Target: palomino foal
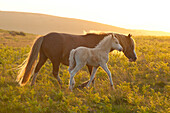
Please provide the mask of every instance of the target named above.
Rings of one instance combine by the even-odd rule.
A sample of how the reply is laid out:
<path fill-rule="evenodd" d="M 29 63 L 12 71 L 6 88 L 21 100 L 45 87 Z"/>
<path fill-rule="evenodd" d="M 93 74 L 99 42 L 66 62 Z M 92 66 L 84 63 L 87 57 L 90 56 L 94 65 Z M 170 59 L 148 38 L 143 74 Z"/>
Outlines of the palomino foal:
<path fill-rule="evenodd" d="M 79 47 L 75 49 L 72 49 L 71 53 L 70 51 L 69 62 L 69 68 L 70 78 L 69 89 L 72 91 L 73 88 L 75 83 L 74 77 L 75 75 L 83 66 L 88 65 L 93 66 L 92 74 L 91 75 L 90 80 L 87 85 L 86 87 L 89 87 L 91 83 L 95 76 L 95 74 L 99 66 L 101 66 L 108 75 L 110 80 L 111 87 L 114 89 L 113 81 L 112 80 L 111 73 L 108 68 L 106 63 L 107 63 L 109 58 L 108 57 L 109 52 L 114 49 L 121 51 L 123 50 L 122 46 L 120 45 L 118 40 L 115 38 L 114 34 L 110 34 L 110 35 L 104 37 L 104 39 L 100 41 L 100 42 L 95 48 Z"/>

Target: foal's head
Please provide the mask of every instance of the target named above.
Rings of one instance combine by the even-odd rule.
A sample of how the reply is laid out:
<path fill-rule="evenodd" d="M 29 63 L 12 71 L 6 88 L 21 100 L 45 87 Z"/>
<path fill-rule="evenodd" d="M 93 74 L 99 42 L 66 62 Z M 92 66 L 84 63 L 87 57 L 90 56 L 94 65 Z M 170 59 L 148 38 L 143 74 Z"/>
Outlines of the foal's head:
<path fill-rule="evenodd" d="M 114 34 L 109 35 L 113 38 L 111 38 L 112 42 L 111 45 L 112 43 L 112 49 L 118 50 L 119 51 L 123 51 L 123 49 L 121 45 L 120 45 L 118 40 L 115 36 Z"/>

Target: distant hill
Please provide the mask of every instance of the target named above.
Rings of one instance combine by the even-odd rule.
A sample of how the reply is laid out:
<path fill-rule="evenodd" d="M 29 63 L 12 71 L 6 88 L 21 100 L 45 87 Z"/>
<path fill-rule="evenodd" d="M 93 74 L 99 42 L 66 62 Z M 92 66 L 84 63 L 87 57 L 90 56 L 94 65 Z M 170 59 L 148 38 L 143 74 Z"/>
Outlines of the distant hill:
<path fill-rule="evenodd" d="M 126 34 L 130 33 L 134 35 L 170 35 L 170 33 L 157 31 L 137 30 L 126 29 L 109 25 L 99 23 L 83 20 L 78 19 L 68 18 L 61 17 L 48 15 L 42 14 L 30 13 L 16 12 L 0 11 L 0 29 L 13 30 L 26 32 L 30 33 L 39 34 L 43 35 L 53 31 L 56 32 L 60 32 L 76 34 L 83 34 L 84 31 L 88 32 L 92 30 L 95 31 L 102 31 L 104 32 L 109 31 Z"/>

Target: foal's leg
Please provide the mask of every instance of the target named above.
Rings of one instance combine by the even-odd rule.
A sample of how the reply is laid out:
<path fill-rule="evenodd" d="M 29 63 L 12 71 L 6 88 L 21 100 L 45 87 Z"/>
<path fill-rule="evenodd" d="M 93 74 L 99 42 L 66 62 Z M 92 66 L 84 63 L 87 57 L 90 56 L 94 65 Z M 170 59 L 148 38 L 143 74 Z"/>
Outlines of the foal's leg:
<path fill-rule="evenodd" d="M 44 64 L 46 62 L 47 58 L 42 51 L 40 51 L 40 55 L 38 63 L 36 66 L 33 76 L 32 83 L 31 81 L 31 86 L 33 86 L 36 80 L 37 75 L 39 71 Z"/>
<path fill-rule="evenodd" d="M 109 77 L 111 86 L 113 90 L 115 89 L 113 83 L 111 73 L 108 68 L 106 64 L 105 64 L 101 65 L 101 66 L 108 75 Z"/>
<path fill-rule="evenodd" d="M 92 73 L 90 79 L 90 80 L 87 85 L 87 89 L 89 87 L 91 82 L 92 82 L 92 79 L 93 81 L 98 67 L 93 67 Z"/>
<path fill-rule="evenodd" d="M 70 78 L 69 89 L 72 91 L 73 88 L 75 83 L 74 77 L 77 72 L 85 65 L 83 64 L 76 64 L 75 68 L 71 71 L 70 72 Z"/>
<path fill-rule="evenodd" d="M 69 70 L 68 68 L 69 73 L 74 69 L 76 65 L 74 61 L 74 64 L 69 64 Z"/>
<path fill-rule="evenodd" d="M 79 88 L 83 88 L 83 87 L 87 86 L 87 85 L 89 81 L 89 80 L 85 82 L 80 85 Z M 88 65 L 87 65 L 89 73 L 90 73 L 91 76 L 93 68 L 93 67 Z M 92 82 L 94 88 L 95 79 L 95 77 L 92 81 Z"/>

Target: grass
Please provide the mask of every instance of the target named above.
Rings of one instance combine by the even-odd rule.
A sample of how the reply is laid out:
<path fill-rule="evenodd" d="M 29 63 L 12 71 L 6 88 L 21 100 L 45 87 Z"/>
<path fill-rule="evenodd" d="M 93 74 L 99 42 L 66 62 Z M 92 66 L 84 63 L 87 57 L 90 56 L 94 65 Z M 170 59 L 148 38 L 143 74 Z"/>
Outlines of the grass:
<path fill-rule="evenodd" d="M 15 81 L 16 77 L 18 73 L 17 66 L 27 57 L 24 55 L 30 51 L 30 46 L 36 36 L 31 34 L 26 34 L 26 36 L 11 36 L 8 31 L 0 30 L 0 38 L 1 42 L 0 49 L 0 112 L 4 113 L 17 112 L 15 113 L 32 112 L 37 112 L 35 113 L 44 112 L 49 112 L 53 113 L 64 112 L 102 112 L 125 113 L 155 113 L 159 112 L 166 113 L 170 112 L 170 101 L 169 97 L 170 93 L 170 85 L 169 83 L 170 79 L 169 75 L 170 71 L 170 37 L 143 36 L 139 36 L 133 37 L 136 42 L 136 52 L 139 59 L 135 62 L 128 62 L 128 59 L 123 55 L 119 53 L 114 52 L 109 55 L 110 59 L 108 63 L 108 66 L 112 74 L 113 80 L 117 90 L 112 91 L 110 87 L 108 78 L 105 72 L 101 68 L 97 71 L 95 84 L 95 88 L 92 87 L 88 89 L 76 89 L 72 92 L 68 91 L 68 86 L 69 76 L 68 67 L 63 65 L 60 66 L 60 75 L 63 82 L 62 89 L 52 74 L 52 66 L 49 59 L 39 72 L 35 86 L 31 87 L 29 82 L 25 87 L 20 87 Z M 89 79 L 89 74 L 86 68 L 84 68 L 75 76 L 76 86 L 77 86 Z M 1 40 L 6 40 L 6 44 L 4 45 Z M 18 41 L 20 44 L 17 45 Z M 28 46 L 24 45 L 27 44 Z"/>
<path fill-rule="evenodd" d="M 4 45 L 5 46 L 16 47 L 20 47 L 31 46 L 33 42 L 33 41 L 37 36 L 38 35 L 31 34 L 20 32 L 12 31 L 8 31 L 0 29 L 0 44 Z M 23 34 L 26 36 L 21 35 Z"/>

